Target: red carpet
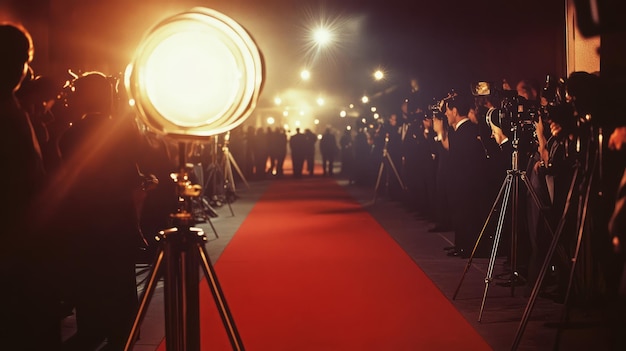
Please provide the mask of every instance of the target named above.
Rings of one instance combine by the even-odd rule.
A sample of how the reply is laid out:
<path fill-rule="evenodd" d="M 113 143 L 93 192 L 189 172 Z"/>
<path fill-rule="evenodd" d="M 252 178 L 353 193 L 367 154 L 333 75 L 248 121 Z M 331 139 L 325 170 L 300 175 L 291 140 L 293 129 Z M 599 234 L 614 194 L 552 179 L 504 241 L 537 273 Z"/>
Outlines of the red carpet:
<path fill-rule="evenodd" d="M 252 210 L 215 265 L 216 271 L 246 350 L 360 350 L 491 350 L 486 343 L 380 225 L 331 178 L 304 178 L 300 180 L 284 180 L 273 183 Z M 202 350 L 230 350 L 230 344 L 207 285 L 203 280 L 201 284 L 201 306 Z M 166 350 L 163 342 L 158 350 Z"/>

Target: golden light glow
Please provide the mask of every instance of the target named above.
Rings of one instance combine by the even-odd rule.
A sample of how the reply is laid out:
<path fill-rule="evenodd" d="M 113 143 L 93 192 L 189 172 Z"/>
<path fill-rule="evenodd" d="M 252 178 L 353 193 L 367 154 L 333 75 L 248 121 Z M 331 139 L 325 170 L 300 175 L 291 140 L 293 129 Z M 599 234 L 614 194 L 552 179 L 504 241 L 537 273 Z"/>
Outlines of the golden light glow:
<path fill-rule="evenodd" d="M 311 76 L 311 74 L 309 70 L 305 69 L 301 71 L 300 74 L 301 79 L 306 81 L 310 80 Z"/>
<path fill-rule="evenodd" d="M 327 28 L 322 27 L 315 29 L 313 32 L 313 38 L 316 43 L 321 46 L 323 46 L 329 44 L 332 40 L 333 39 L 331 31 Z"/>
<path fill-rule="evenodd" d="M 375 80 L 382 80 L 385 76 L 384 72 L 383 71 L 379 69 L 380 70 L 376 70 L 373 75 Z"/>
<path fill-rule="evenodd" d="M 193 127 L 214 122 L 226 113 L 236 101 L 244 84 L 237 60 L 231 53 L 229 48 L 223 43 L 223 38 L 208 36 L 201 32 L 180 32 L 171 35 L 163 40 L 154 49 L 151 55 L 147 60 L 144 70 L 146 76 L 147 94 L 156 109 L 161 115 L 170 116 L 170 121 L 180 126 Z"/>
<path fill-rule="evenodd" d="M 223 133 L 241 124 L 251 113 L 256 106 L 263 78 L 263 64 L 260 52 L 247 32 L 233 20 L 216 11 L 204 8 L 194 8 L 189 11 L 165 19 L 150 30 L 139 47 L 133 61 L 128 67 L 125 77 L 127 88 L 144 122 L 157 132 L 178 136 L 208 136 Z"/>

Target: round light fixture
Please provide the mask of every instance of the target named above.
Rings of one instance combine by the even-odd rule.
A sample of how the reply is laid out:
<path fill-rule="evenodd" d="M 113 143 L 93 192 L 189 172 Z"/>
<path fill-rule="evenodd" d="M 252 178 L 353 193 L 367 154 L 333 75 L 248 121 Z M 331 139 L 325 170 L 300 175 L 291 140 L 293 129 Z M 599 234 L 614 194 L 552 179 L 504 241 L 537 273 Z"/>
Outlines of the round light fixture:
<path fill-rule="evenodd" d="M 204 137 L 224 133 L 243 123 L 256 106 L 264 78 L 264 68 L 262 56 L 254 41 L 245 29 L 232 19 L 212 9 L 197 7 L 170 17 L 160 22 L 146 33 L 125 73 L 125 84 L 129 97 L 137 110 L 142 121 L 154 132 L 180 138 Z"/>

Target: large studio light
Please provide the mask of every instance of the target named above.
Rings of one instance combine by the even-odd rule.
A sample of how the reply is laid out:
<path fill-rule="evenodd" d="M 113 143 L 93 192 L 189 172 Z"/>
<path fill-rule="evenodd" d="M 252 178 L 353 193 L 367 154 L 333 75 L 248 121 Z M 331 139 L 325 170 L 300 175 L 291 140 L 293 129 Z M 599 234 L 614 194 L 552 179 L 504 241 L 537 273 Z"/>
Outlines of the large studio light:
<path fill-rule="evenodd" d="M 144 290 L 139 309 L 125 347 L 125 351 L 131 349 L 138 335 L 139 327 L 160 275 L 164 278 L 165 304 L 166 350 L 171 351 L 200 351 L 199 282 L 199 266 L 201 266 L 234 350 L 243 350 L 242 342 L 205 248 L 206 237 L 201 229 L 191 227 L 195 223 L 190 198 L 199 196 L 201 187 L 191 183 L 185 158 L 187 145 L 191 139 L 213 136 L 227 132 L 244 122 L 256 106 L 263 80 L 263 66 L 262 57 L 254 41 L 238 23 L 217 11 L 204 8 L 195 8 L 165 19 L 149 30 L 143 39 L 125 73 L 125 83 L 131 104 L 137 109 L 140 120 L 149 130 L 178 140 L 179 173 L 172 173 L 172 179 L 177 183 L 179 210 L 169 215 L 175 227 L 159 233 L 160 246 Z"/>
<path fill-rule="evenodd" d="M 170 17 L 160 22 L 146 33 L 125 73 L 125 82 L 129 97 L 136 108 L 142 121 L 155 132 L 181 138 L 209 136 L 224 133 L 243 123 L 256 107 L 264 76 L 262 56 L 254 41 L 244 28 L 227 16 L 212 9 L 198 7 Z"/>

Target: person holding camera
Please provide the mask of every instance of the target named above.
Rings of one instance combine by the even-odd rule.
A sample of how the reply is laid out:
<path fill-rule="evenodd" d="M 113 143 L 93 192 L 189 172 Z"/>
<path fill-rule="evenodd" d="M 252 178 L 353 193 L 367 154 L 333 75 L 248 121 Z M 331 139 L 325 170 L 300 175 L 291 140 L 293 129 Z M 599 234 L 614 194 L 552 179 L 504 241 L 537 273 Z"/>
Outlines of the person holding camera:
<path fill-rule="evenodd" d="M 453 221 L 455 235 L 454 250 L 450 251 L 447 255 L 468 258 L 481 231 L 484 220 L 487 216 L 489 205 L 484 193 L 487 186 L 485 177 L 486 161 L 484 150 L 482 145 L 478 138 L 477 126 L 469 120 L 468 115 L 473 105 L 473 98 L 458 95 L 445 101 L 445 114 L 450 127 L 449 134 L 449 151 L 451 171 L 450 179 L 451 209 L 454 216 Z M 477 257 L 488 255 L 488 245 L 482 245 L 476 253 Z"/>

